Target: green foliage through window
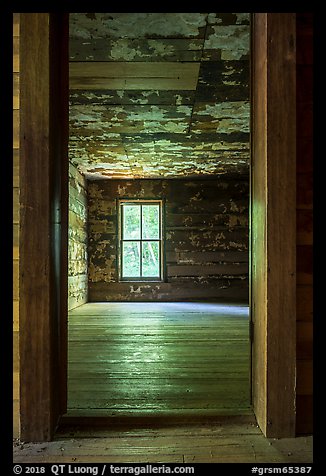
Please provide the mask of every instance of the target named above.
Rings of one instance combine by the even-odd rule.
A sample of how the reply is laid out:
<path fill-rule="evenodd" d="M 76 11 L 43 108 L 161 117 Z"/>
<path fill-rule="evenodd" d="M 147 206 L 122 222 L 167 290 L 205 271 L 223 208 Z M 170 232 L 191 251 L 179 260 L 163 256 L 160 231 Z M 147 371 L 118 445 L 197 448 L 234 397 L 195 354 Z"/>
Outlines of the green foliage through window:
<path fill-rule="evenodd" d="M 144 203 L 122 202 L 120 207 L 121 217 L 121 275 L 122 279 L 161 279 L 161 211 L 161 204 L 157 202 Z"/>

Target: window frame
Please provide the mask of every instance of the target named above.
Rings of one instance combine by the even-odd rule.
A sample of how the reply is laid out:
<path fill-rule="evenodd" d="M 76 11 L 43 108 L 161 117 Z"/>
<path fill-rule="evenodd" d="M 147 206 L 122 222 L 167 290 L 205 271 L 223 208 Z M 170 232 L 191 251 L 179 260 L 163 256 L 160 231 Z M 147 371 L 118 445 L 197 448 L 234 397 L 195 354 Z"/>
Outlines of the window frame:
<path fill-rule="evenodd" d="M 118 261 L 117 259 L 118 267 L 118 274 L 119 282 L 163 282 L 165 279 L 165 251 L 164 230 L 163 215 L 164 203 L 162 199 L 131 199 L 117 199 L 118 217 Z M 141 270 L 142 242 L 159 242 L 159 251 L 160 267 L 159 265 L 160 275 L 157 277 L 144 277 L 140 276 L 130 277 L 125 277 L 122 275 L 123 265 L 123 242 L 140 242 L 140 268 Z M 142 232 L 139 239 L 123 239 L 123 204 L 127 204 L 134 205 L 148 205 L 152 204 L 159 205 L 159 239 L 142 239 Z M 141 231 L 142 229 L 142 213 L 141 215 Z"/>

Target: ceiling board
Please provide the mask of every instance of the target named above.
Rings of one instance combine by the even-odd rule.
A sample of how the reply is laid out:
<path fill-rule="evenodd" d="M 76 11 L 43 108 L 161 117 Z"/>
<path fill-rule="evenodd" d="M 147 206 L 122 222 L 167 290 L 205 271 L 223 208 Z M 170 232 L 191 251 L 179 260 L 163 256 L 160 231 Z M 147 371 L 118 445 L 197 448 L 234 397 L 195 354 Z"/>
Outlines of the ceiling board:
<path fill-rule="evenodd" d="M 71 38 L 87 39 L 106 38 L 112 38 L 116 39 L 127 38 L 204 38 L 208 14 L 206 13 L 70 13 L 70 34 Z M 219 21 L 216 19 L 210 18 L 213 21 Z"/>
<path fill-rule="evenodd" d="M 195 90 L 197 85 L 200 63 L 188 63 L 168 62 L 164 63 L 164 69 L 161 62 L 72 62 L 70 65 L 69 78 L 70 76 L 70 89 L 97 89 L 102 88 L 116 90 L 114 89 L 131 90 L 137 89 L 148 90 L 162 89 L 165 90 Z"/>
<path fill-rule="evenodd" d="M 135 39 L 123 38 L 113 40 L 100 38 L 102 39 L 83 40 L 72 38 L 70 41 L 70 61 L 74 62 L 93 61 L 109 61 L 142 62 L 147 61 L 151 62 L 160 61 L 171 61 L 175 62 L 180 61 L 193 62 L 197 62 L 201 60 L 204 43 L 204 39 L 192 39 L 174 38 L 170 39 L 160 38 L 161 39 L 139 38 Z"/>
<path fill-rule="evenodd" d="M 70 17 L 70 129 L 69 158 L 88 178 L 138 177 L 149 178 L 216 175 L 229 173 L 249 174 L 249 131 L 250 113 L 249 90 L 249 14 L 243 13 L 86 13 L 72 13 Z"/>
<path fill-rule="evenodd" d="M 174 106 L 187 105 L 193 105 L 195 96 L 195 90 L 189 90 L 113 90 L 104 89 L 100 90 L 79 90 L 70 90 L 70 105 L 87 105 L 85 104 L 106 106 L 109 105 L 116 105 L 135 104 L 144 105 L 148 104 L 155 105 L 170 105 Z"/>

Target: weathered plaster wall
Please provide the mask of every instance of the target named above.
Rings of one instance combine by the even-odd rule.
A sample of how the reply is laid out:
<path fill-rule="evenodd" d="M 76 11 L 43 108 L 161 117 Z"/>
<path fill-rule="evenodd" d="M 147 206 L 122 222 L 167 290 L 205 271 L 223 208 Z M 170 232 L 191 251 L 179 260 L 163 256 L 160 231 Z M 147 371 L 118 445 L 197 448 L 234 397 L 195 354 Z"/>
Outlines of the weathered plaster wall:
<path fill-rule="evenodd" d="M 126 301 L 159 300 L 165 301 L 231 299 L 248 301 L 248 177 L 234 179 L 230 178 L 186 180 L 103 180 L 88 182 L 89 245 L 88 249 L 89 261 L 89 301 Z M 117 257 L 117 206 L 115 201 L 119 198 L 152 198 L 165 200 L 166 272 L 166 282 L 157 283 L 135 283 L 118 282 Z"/>
<path fill-rule="evenodd" d="M 72 164 L 69 164 L 69 225 L 68 258 L 68 310 L 72 309 L 86 302 L 87 302 L 88 285 L 87 280 L 87 196 L 86 183 L 85 179 Z"/>
<path fill-rule="evenodd" d="M 20 216 L 19 193 L 19 104 L 19 13 L 14 13 L 13 16 L 13 437 L 18 439 L 20 426 L 19 413 L 19 220 Z"/>

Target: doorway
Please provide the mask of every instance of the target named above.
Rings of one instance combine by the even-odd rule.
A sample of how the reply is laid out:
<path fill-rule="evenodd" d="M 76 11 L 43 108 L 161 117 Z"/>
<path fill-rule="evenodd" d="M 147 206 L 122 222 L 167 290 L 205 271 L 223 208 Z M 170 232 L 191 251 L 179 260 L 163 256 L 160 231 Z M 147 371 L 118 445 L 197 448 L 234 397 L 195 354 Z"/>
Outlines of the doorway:
<path fill-rule="evenodd" d="M 194 412 L 236 413 L 250 407 L 250 354 L 248 309 L 243 311 L 240 320 L 237 306 L 231 307 L 232 302 L 249 305 L 249 133 L 250 113 L 249 92 L 250 14 L 96 13 L 90 14 L 70 14 L 70 136 L 69 149 L 70 167 L 73 171 L 72 184 L 81 175 L 87 189 L 88 291 L 83 282 L 87 265 L 80 266 L 85 254 L 82 242 L 77 245 L 78 236 L 86 238 L 81 219 L 78 229 L 77 206 L 71 212 L 71 251 L 76 254 L 71 262 L 70 291 L 75 294 L 84 292 L 80 306 L 70 310 L 69 325 L 74 341 L 69 340 L 68 413 L 78 405 L 96 405 L 93 398 L 87 403 L 78 402 L 78 387 L 84 395 L 94 381 L 87 372 L 82 379 L 75 358 L 82 363 L 86 354 L 93 363 L 98 357 L 106 369 L 116 353 L 131 362 L 129 380 L 137 382 L 132 370 L 133 366 L 144 384 L 149 372 L 160 380 L 160 390 L 140 388 L 139 395 L 143 394 L 144 412 L 148 401 L 155 401 L 158 413 L 162 405 L 169 409 L 169 400 L 182 396 L 183 404 Z M 164 246 L 152 241 L 165 262 L 158 279 L 145 276 L 135 277 L 144 260 L 141 252 L 129 271 L 133 277 L 124 276 L 120 248 L 133 246 L 133 256 L 148 245 L 140 239 L 141 225 L 131 241 L 121 241 L 121 205 L 145 199 L 164 201 Z M 112 321 L 118 328 L 125 324 L 127 335 L 134 324 L 138 330 L 139 313 L 134 316 L 132 304 L 137 301 L 156 337 L 147 347 L 142 330 L 138 352 L 130 337 L 130 356 L 124 355 L 126 343 L 119 345 L 114 341 L 112 356 L 105 338 L 101 349 L 101 332 L 111 342 Z M 197 366 L 207 367 L 206 381 L 195 390 L 186 383 L 179 389 L 176 375 L 171 381 L 166 367 L 177 366 L 185 356 Z M 113 376 L 98 382 L 104 396 L 113 385 L 119 395 L 119 380 Z M 155 364 L 150 359 L 143 377 L 137 365 L 143 353 L 147 357 L 151 348 Z M 111 402 L 99 398 L 98 411 L 117 411 L 113 396 Z M 174 320 L 185 348 L 169 338 Z M 211 344 L 206 333 L 199 342 L 194 340 L 194 333 L 199 333 L 198 325 L 211 332 Z M 88 326 L 96 326 L 99 319 L 98 354 L 95 335 L 88 335 Z M 188 364 L 188 381 L 201 382 Z M 119 311 L 119 300 L 133 316 L 128 328 L 128 311 Z M 183 301 L 184 313 L 177 311 L 177 305 L 163 303 Z M 198 344 L 198 356 L 191 355 L 190 347 Z M 77 191 L 80 197 L 83 192 L 82 184 Z M 89 304 L 84 304 L 87 291 Z M 199 396 L 191 400 L 194 391 Z M 109 302 L 96 306 L 96 302 Z M 120 386 L 125 386 L 122 376 Z M 159 371 L 162 358 L 163 370 Z M 140 403 L 134 407 L 140 411 Z"/>
<path fill-rule="evenodd" d="M 27 398 L 27 394 L 24 390 L 24 385 L 20 388 L 22 388 L 21 398 L 22 402 L 21 408 L 22 426 L 24 432 L 27 439 L 32 438 L 39 438 L 44 439 L 51 437 L 51 423 L 50 426 L 48 421 L 41 422 L 42 426 L 38 421 L 38 425 L 33 423 L 33 417 L 27 409 L 32 407 L 27 403 L 31 401 L 30 394 Z M 21 350 L 23 351 L 21 354 L 21 361 L 22 375 L 24 375 L 23 369 L 26 367 L 28 370 L 28 363 L 29 359 L 23 357 L 30 357 L 31 350 L 27 339 L 29 334 L 25 332 L 22 332 L 21 339 Z M 50 402 L 51 409 L 50 410 L 51 419 L 54 415 L 52 402 L 54 401 L 52 397 L 48 400 L 42 397 L 43 404 L 38 404 L 38 398 L 39 392 L 33 393 L 34 403 L 34 407 L 38 408 L 42 407 L 43 408 L 46 402 Z M 21 315 L 21 319 L 23 325 L 22 330 L 26 325 L 25 329 L 32 328 L 35 323 L 33 324 L 34 321 L 28 321 L 27 315 L 24 311 Z M 35 338 L 39 342 L 43 342 L 43 339 L 47 337 L 44 333 L 40 332 L 35 332 Z M 271 24 L 273 24 L 276 29 L 282 30 L 282 22 L 278 23 L 278 17 L 274 24 L 271 18 Z M 23 232 L 22 239 L 28 236 L 28 219 L 25 223 L 25 227 Z M 261 19 L 268 18 L 263 16 L 267 14 L 257 14 L 257 21 L 262 20 L 261 26 L 263 29 L 264 25 L 264 21 Z M 41 368 L 43 369 L 47 368 L 47 364 L 46 359 L 39 360 L 42 365 Z M 50 325 L 50 329 L 52 329 L 50 336 L 51 339 L 54 339 L 56 334 L 55 332 L 53 333 L 54 326 Z M 54 387 L 50 385 L 48 388 L 45 384 L 44 389 L 46 389 L 52 394 Z M 39 375 L 39 369 L 35 367 L 34 371 L 34 375 Z M 43 348 L 42 344 L 41 346 L 36 346 L 34 349 L 34 352 L 38 353 L 38 350 L 35 349 Z M 277 327 L 274 327 L 274 335 L 279 331 Z M 31 108 L 35 107 L 37 108 L 38 104 L 30 104 Z M 35 433 L 31 432 L 31 424 L 34 429 L 35 427 Z M 266 405 L 265 409 L 269 409 L 269 406 L 266 399 Z M 286 25 L 287 28 L 284 28 L 284 31 L 288 31 L 288 26 L 290 25 Z M 47 95 L 44 90 L 44 96 L 46 100 Z M 256 360 L 257 358 L 256 364 L 260 356 L 256 355 Z M 27 308 L 22 304 L 22 310 Z M 32 376 L 30 372 L 25 375 Z M 24 193 L 27 192 L 23 192 L 23 204 L 24 202 Z M 37 29 L 33 32 L 37 35 Z M 51 360 L 54 354 L 50 354 Z M 274 424 L 279 420 L 275 419 Z M 26 152 L 23 148 L 22 153 Z M 51 371 L 48 375 L 52 376 Z M 46 228 L 46 223 L 44 223 L 44 227 Z M 31 221 L 32 227 L 33 225 L 33 221 Z M 26 284 L 24 289 L 26 292 Z M 27 130 L 26 133 L 31 132 Z M 41 21 L 41 18 L 37 19 Z M 45 306 L 45 312 L 46 310 L 46 304 Z M 36 435 L 42 435 L 40 436 L 34 436 Z M 276 14 L 270 14 L 273 15 L 278 15 Z M 52 361 L 51 366 L 53 363 L 53 359 Z M 25 29 L 27 26 L 25 24 Z M 31 193 L 34 191 L 32 189 Z M 257 338 L 256 342 L 259 340 Z M 39 358 L 41 356 L 38 354 Z M 282 420 L 280 418 L 280 423 Z M 24 296 L 24 293 L 21 295 Z M 29 354 L 26 352 L 29 351 Z M 43 370 L 40 372 L 43 373 Z M 268 388 L 271 389 L 271 386 Z M 50 346 L 52 349 L 54 348 Z M 33 377 L 31 380 L 33 381 Z M 44 395 L 44 393 L 40 392 Z M 275 429 L 278 424 L 276 425 Z M 38 359 L 35 360 L 38 361 Z"/>

